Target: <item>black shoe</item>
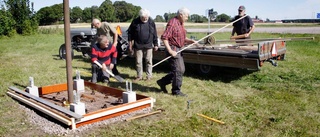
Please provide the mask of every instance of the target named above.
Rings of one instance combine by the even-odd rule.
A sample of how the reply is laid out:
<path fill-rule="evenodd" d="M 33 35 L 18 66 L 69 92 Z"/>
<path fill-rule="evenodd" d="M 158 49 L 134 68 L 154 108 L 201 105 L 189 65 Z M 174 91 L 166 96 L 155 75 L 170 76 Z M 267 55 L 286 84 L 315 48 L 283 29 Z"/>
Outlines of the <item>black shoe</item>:
<path fill-rule="evenodd" d="M 168 92 L 165 85 L 159 80 L 158 79 L 157 83 L 160 87 L 160 88 L 164 93 L 168 93 Z"/>
<path fill-rule="evenodd" d="M 185 94 L 180 91 L 181 92 L 172 93 L 172 95 L 176 96 L 187 97 L 187 94 Z"/>
<path fill-rule="evenodd" d="M 108 84 L 109 82 L 109 80 L 105 79 L 104 78 L 103 83 L 104 83 Z"/>

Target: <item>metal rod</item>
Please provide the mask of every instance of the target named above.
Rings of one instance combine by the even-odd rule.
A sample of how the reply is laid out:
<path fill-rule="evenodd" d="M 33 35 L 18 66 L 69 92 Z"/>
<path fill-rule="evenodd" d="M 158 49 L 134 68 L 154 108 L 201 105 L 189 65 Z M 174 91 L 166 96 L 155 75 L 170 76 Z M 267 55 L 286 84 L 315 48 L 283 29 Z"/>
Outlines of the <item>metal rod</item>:
<path fill-rule="evenodd" d="M 295 38 L 269 38 L 253 39 L 245 39 L 229 40 L 217 40 L 215 41 L 216 43 L 221 42 L 240 42 L 255 41 L 265 41 L 280 40 L 288 41 L 301 40 L 314 40 L 314 37 L 297 37 Z"/>
<path fill-rule="evenodd" d="M 70 23 L 69 6 L 69 0 L 63 0 L 64 14 L 64 29 L 66 52 L 66 63 L 67 83 L 68 97 L 68 101 L 69 103 L 73 103 L 74 102 L 73 89 L 72 70 L 72 65 L 71 48 Z"/>
<path fill-rule="evenodd" d="M 193 43 L 188 45 L 179 51 L 178 50 L 177 54 L 187 49 L 193 45 L 199 43 L 199 41 L 201 41 L 210 36 L 229 26 L 238 21 L 246 17 L 247 16 L 249 15 L 245 15 L 240 18 L 232 22 L 217 30 L 211 33 L 204 37 Z M 157 66 L 158 65 L 163 62 L 172 57 L 173 56 L 168 56 L 168 57 L 160 61 L 152 66 L 153 67 Z"/>
<path fill-rule="evenodd" d="M 155 111 L 150 113 L 139 115 L 134 117 L 128 118 L 125 120 L 128 121 L 133 120 L 139 118 L 151 115 L 162 112 L 162 110 L 157 110 L 159 111 Z"/>
<path fill-rule="evenodd" d="M 219 120 L 206 116 L 202 114 L 197 113 L 197 115 L 198 115 L 207 119 L 211 120 L 220 124 L 224 124 L 226 123 Z"/>

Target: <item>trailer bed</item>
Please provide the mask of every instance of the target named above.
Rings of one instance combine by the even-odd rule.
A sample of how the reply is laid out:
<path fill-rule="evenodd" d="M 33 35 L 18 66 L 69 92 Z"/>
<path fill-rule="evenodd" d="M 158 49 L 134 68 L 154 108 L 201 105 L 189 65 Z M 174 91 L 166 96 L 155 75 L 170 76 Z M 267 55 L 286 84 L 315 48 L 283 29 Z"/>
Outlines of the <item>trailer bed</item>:
<path fill-rule="evenodd" d="M 284 58 L 286 51 L 286 42 L 277 40 L 278 41 L 265 41 L 257 43 L 251 44 L 244 44 L 246 43 L 241 44 L 237 43 L 233 44 L 226 44 L 206 45 L 208 46 L 203 45 L 199 47 L 194 46 L 189 48 L 182 51 L 185 63 L 197 64 L 201 66 L 205 65 L 210 66 L 217 66 L 239 68 L 246 69 L 259 70 L 265 61 L 273 62 L 273 60 L 279 60 Z M 165 46 L 160 46 L 158 51 L 154 52 L 153 57 L 156 60 L 163 60 L 166 56 Z"/>

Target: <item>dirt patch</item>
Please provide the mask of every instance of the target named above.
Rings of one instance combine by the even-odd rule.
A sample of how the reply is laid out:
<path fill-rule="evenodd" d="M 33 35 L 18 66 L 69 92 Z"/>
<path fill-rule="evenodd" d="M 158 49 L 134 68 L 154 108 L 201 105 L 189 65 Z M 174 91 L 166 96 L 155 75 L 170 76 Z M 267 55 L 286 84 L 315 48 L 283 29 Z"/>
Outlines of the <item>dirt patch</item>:
<path fill-rule="evenodd" d="M 97 111 L 101 109 L 110 107 L 122 104 L 123 102 L 122 98 L 115 97 L 108 94 L 106 94 L 96 91 L 89 89 L 91 88 L 87 88 L 86 87 L 85 92 L 82 93 L 80 97 L 80 102 L 85 103 L 86 111 L 86 113 L 89 113 Z M 60 92 L 43 95 L 42 98 L 47 100 L 57 105 L 64 107 L 68 107 L 67 99 L 68 97 L 68 93 L 67 91 L 64 91 Z"/>

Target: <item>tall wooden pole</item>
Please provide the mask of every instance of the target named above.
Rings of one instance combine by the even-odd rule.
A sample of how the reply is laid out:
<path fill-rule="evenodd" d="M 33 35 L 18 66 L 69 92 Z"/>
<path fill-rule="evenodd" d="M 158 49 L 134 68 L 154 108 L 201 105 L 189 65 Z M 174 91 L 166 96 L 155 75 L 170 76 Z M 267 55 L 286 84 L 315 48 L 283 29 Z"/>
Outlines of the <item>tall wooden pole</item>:
<path fill-rule="evenodd" d="M 66 67 L 67 79 L 68 99 L 69 103 L 73 103 L 74 102 L 73 89 L 72 69 L 72 64 L 71 49 L 72 51 L 71 46 L 70 29 L 70 22 L 69 5 L 69 0 L 63 0 L 64 14 L 64 28 L 66 52 Z"/>

